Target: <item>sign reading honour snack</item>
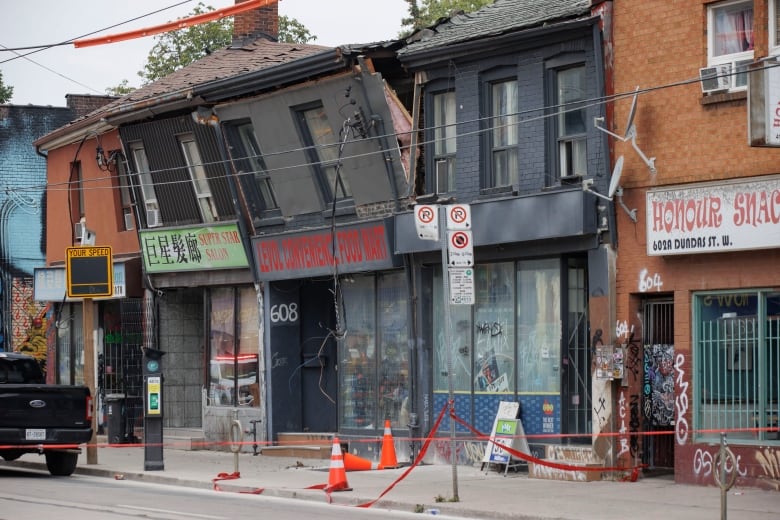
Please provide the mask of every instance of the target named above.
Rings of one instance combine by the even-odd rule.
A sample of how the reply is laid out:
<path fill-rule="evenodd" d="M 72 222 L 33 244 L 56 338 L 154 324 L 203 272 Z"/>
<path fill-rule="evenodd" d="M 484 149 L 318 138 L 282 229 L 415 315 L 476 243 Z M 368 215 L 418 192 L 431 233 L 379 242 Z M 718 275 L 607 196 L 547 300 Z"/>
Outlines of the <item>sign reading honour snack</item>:
<path fill-rule="evenodd" d="M 780 175 L 727 181 L 700 183 L 682 186 L 673 186 L 648 190 L 646 197 L 647 255 L 654 256 L 724 252 L 770 248 L 777 248 L 780 241 Z"/>
<path fill-rule="evenodd" d="M 110 247 L 69 247 L 66 252 L 66 265 L 67 297 L 82 297 L 87 298 L 111 296 L 113 291 L 112 268 L 112 256 Z"/>

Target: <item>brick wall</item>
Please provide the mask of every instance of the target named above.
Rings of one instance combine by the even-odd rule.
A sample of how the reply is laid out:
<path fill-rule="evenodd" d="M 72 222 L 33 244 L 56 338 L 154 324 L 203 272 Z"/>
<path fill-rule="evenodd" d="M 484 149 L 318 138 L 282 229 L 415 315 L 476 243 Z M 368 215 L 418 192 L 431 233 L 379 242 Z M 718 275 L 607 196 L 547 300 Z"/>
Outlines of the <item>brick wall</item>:
<path fill-rule="evenodd" d="M 66 94 L 66 99 L 67 107 L 73 112 L 73 119 L 77 119 L 90 113 L 118 98 L 113 96 L 103 96 L 74 94 Z"/>
<path fill-rule="evenodd" d="M 233 39 L 241 39 L 250 36 L 268 35 L 275 39 L 278 37 L 279 30 L 278 17 L 278 2 L 271 2 L 268 6 L 255 9 L 235 15 L 234 20 L 234 28 Z M 242 3 L 247 0 L 236 0 L 236 4 Z"/>

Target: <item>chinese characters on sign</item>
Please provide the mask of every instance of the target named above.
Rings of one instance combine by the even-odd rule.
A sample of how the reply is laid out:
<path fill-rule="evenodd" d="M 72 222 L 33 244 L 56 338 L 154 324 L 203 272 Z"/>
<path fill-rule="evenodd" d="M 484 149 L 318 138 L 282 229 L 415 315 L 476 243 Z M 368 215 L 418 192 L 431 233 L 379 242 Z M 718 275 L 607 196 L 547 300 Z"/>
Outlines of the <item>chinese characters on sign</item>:
<path fill-rule="evenodd" d="M 141 246 L 146 272 L 154 273 L 210 269 L 223 269 L 248 267 L 248 262 L 240 235 L 236 223 L 203 227 L 169 230 L 147 230 L 140 233 Z"/>

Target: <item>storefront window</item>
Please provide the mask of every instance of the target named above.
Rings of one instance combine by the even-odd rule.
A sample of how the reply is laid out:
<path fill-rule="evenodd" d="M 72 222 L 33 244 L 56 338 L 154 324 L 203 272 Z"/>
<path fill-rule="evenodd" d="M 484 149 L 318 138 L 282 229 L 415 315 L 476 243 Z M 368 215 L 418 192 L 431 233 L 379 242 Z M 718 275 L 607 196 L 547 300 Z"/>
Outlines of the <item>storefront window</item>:
<path fill-rule="evenodd" d="M 696 430 L 707 432 L 728 431 L 729 439 L 778 440 L 778 397 L 780 390 L 780 294 L 759 292 L 725 293 L 696 295 L 696 315 L 694 373 L 700 375 L 695 382 L 695 395 L 699 396 Z M 717 439 L 717 434 L 703 433 L 699 437 Z"/>
<path fill-rule="evenodd" d="M 374 426 L 376 395 L 375 391 L 376 381 L 376 331 L 375 306 L 376 296 L 373 276 L 355 276 L 344 278 L 342 286 L 344 301 L 344 318 L 346 325 L 346 335 L 342 342 L 344 346 L 342 360 L 340 366 L 341 382 L 342 428 L 365 428 Z"/>
<path fill-rule="evenodd" d="M 409 365 L 408 342 L 408 302 L 407 291 L 403 272 L 394 272 L 389 274 L 347 276 L 343 278 L 341 286 L 344 298 L 344 320 L 346 324 L 346 336 L 341 340 L 340 348 L 341 428 L 382 428 L 386 419 L 390 419 L 392 427 L 405 427 L 408 423 Z"/>
<path fill-rule="evenodd" d="M 560 391 L 560 373 L 561 327 L 560 306 L 561 296 L 560 263 L 558 259 L 543 259 L 518 262 L 517 284 L 518 352 L 518 387 L 520 392 L 552 392 L 556 393 Z"/>
<path fill-rule="evenodd" d="M 474 339 L 475 351 L 475 365 L 474 390 L 480 392 L 489 392 L 493 393 L 514 392 L 515 382 L 514 372 L 515 358 L 514 354 L 515 348 L 514 287 L 514 271 L 512 262 L 478 266 L 475 272 Z"/>
<path fill-rule="evenodd" d="M 475 303 L 473 307 L 468 305 L 450 305 L 452 356 L 453 390 L 457 392 L 513 392 L 515 384 L 514 370 L 515 330 L 514 303 L 514 271 L 512 263 L 500 263 L 475 266 Z M 434 281 L 434 323 L 435 337 L 434 390 L 438 392 L 448 391 L 449 386 L 445 332 L 442 279 L 438 271 Z"/>
<path fill-rule="evenodd" d="M 404 427 L 408 424 L 409 405 L 408 401 L 409 391 L 408 312 L 408 303 L 405 280 L 402 272 L 387 274 L 380 274 L 377 278 L 378 310 L 378 341 L 380 359 L 379 368 L 379 419 L 383 426 L 385 420 L 390 419 L 392 427 Z"/>
<path fill-rule="evenodd" d="M 210 345 L 209 402 L 213 405 L 242 406 L 259 406 L 258 360 L 259 342 L 259 323 L 256 293 L 253 287 L 229 288 L 213 288 L 210 293 Z"/>

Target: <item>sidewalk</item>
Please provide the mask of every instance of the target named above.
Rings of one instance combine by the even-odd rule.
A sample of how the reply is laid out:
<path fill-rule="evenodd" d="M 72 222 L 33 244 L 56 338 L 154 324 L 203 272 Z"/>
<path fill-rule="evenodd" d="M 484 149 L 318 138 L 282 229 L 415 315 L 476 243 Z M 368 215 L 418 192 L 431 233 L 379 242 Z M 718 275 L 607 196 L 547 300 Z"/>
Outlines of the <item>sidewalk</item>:
<path fill-rule="evenodd" d="M 636 482 L 565 482 L 527 478 L 527 472 L 481 471 L 480 467 L 458 466 L 455 480 L 452 465 L 420 465 L 412 470 L 371 508 L 424 512 L 437 509 L 441 514 L 470 518 L 555 519 L 589 520 L 658 519 L 713 520 L 721 517 L 721 488 L 674 484 L 671 476 L 640 479 Z M 119 447 L 98 447 L 97 464 L 87 464 L 86 448 L 81 454 L 76 474 L 209 489 L 219 492 L 260 492 L 264 495 L 328 502 L 328 496 L 320 489 L 307 488 L 328 483 L 330 460 L 286 458 L 216 451 L 189 451 L 165 449 L 163 453 L 164 470 L 144 471 L 144 447 L 128 445 Z M 734 487 L 727 494 L 727 515 L 730 520 L 767 520 L 780 518 L 780 492 Z M 351 491 L 331 492 L 332 503 L 355 505 L 374 501 L 409 468 L 346 472 Z M 35 455 L 26 455 L 15 461 L 3 465 L 45 469 L 44 457 Z M 221 474 L 229 475 L 235 472 L 236 459 L 240 478 L 213 482 Z M 455 486 L 456 481 L 460 501 L 450 502 Z"/>

